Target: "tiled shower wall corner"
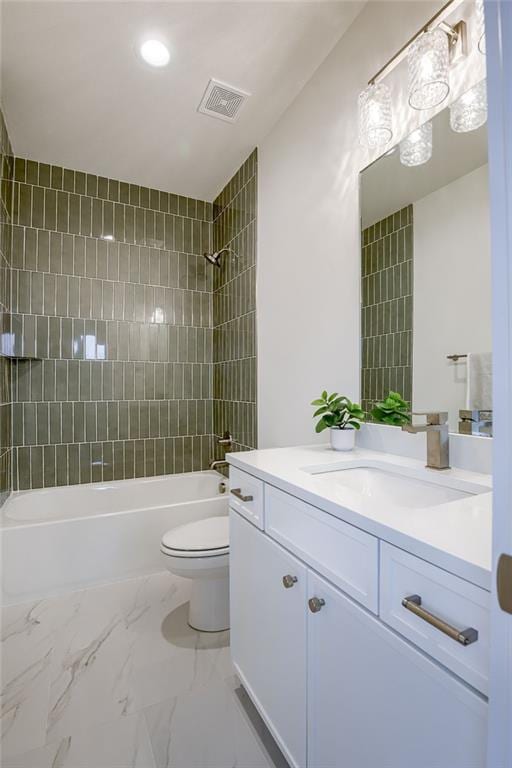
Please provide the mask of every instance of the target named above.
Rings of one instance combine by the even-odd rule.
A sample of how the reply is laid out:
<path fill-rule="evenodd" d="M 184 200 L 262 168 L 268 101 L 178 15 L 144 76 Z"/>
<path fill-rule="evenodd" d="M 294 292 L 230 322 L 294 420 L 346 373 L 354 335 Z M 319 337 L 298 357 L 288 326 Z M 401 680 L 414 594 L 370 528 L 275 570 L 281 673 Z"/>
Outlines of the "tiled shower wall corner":
<path fill-rule="evenodd" d="M 2 111 L 0 110 L 0 261 L 0 342 L 3 348 L 4 339 L 3 334 L 7 332 L 10 307 L 10 209 L 9 184 L 13 173 L 12 152 L 8 134 Z M 3 504 L 11 489 L 11 376 L 11 362 L 6 358 L 0 356 L 0 507 Z"/>
<path fill-rule="evenodd" d="M 214 332 L 213 396 L 214 400 L 214 433 L 217 438 L 229 429 L 234 439 L 234 450 L 245 450 L 257 447 L 256 408 L 256 285 L 257 229 L 256 225 L 257 209 L 257 151 L 255 150 L 228 183 L 214 202 L 213 241 L 214 249 L 229 248 L 235 252 L 223 254 L 221 270 L 212 267 L 214 272 L 213 314 Z M 222 458 L 222 452 L 217 448 L 216 455 Z"/>
<path fill-rule="evenodd" d="M 412 351 L 413 295 L 413 207 L 410 205 L 363 230 L 362 237 L 362 368 L 361 380 L 363 409 L 368 413 L 377 401 L 385 397 L 390 390 L 400 392 L 410 405 L 412 397 Z"/>
<path fill-rule="evenodd" d="M 201 254 L 211 247 L 212 204 L 85 173 L 16 158 L 12 186 L 12 322 L 18 355 L 32 355 L 39 359 L 13 363 L 13 483 L 21 489 L 204 469 L 212 452 L 213 414 L 212 389 L 212 274 Z"/>

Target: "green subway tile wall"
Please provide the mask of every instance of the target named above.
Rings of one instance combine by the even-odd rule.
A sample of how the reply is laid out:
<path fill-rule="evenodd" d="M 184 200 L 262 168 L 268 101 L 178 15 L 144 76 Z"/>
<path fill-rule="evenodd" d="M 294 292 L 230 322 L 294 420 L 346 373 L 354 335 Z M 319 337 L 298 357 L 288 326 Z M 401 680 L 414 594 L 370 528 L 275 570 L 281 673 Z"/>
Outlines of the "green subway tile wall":
<path fill-rule="evenodd" d="M 0 342 L 3 348 L 5 342 L 4 335 L 9 330 L 11 259 L 10 218 L 10 185 L 13 173 L 12 151 L 7 130 L 2 112 L 0 109 Z M 6 358 L 0 356 L 0 507 L 11 491 L 12 434 L 11 427 L 11 362 Z"/>
<path fill-rule="evenodd" d="M 21 489 L 205 469 L 212 454 L 213 415 L 212 382 L 213 340 L 213 274 L 201 254 L 211 248 L 213 207 L 211 203 L 15 157 L 13 181 L 6 184 L 7 207 L 12 210 L 11 239 L 12 256 L 11 323 L 16 355 L 39 359 L 13 362 L 13 487 Z"/>
<path fill-rule="evenodd" d="M 369 413 L 376 401 L 380 400 L 391 390 L 400 392 L 410 405 L 412 397 L 413 250 L 413 207 L 410 205 L 367 228 L 362 233 L 362 309 L 361 326 L 362 343 L 361 400 L 363 409 Z"/>
<path fill-rule="evenodd" d="M 212 267 L 214 273 L 213 314 L 214 340 L 213 386 L 214 408 L 214 433 L 217 438 L 229 429 L 234 439 L 234 450 L 245 450 L 257 447 L 256 400 L 256 263 L 257 253 L 256 228 L 257 206 L 257 151 L 255 150 L 228 183 L 214 202 L 213 246 L 216 251 L 229 246 L 237 255 L 223 254 L 221 270 Z M 217 456 L 222 458 L 222 452 L 217 448 Z"/>

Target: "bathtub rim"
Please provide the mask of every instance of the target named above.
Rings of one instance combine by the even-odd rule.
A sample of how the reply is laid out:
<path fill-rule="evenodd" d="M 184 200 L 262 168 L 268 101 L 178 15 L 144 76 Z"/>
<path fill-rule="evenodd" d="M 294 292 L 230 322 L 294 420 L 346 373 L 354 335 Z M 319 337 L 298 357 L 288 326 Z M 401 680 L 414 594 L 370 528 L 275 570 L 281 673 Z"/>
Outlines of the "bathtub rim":
<path fill-rule="evenodd" d="M 109 517 L 159 509 L 181 505 L 188 505 L 206 501 L 210 501 L 221 498 L 226 495 L 229 489 L 229 479 L 215 470 L 200 470 L 192 472 L 188 472 L 115 480 L 105 482 L 101 481 L 81 484 L 75 484 L 63 486 L 52 486 L 35 489 L 25 489 L 11 492 L 0 510 L 0 532 L 29 527 L 59 524 L 85 520 L 90 520 L 100 517 Z M 8 517 L 6 513 L 12 499 L 27 495 L 37 494 L 50 491 L 59 492 L 72 488 L 77 489 L 93 488 L 97 490 L 122 484 L 140 483 L 149 484 L 167 478 L 189 477 L 199 475 L 208 475 L 218 478 L 220 482 L 226 482 L 226 490 L 224 494 L 219 493 L 214 496 L 208 496 L 165 504 L 158 504 L 139 506 L 133 508 L 104 512 L 92 512 L 75 516 L 45 519 L 17 520 Z"/>

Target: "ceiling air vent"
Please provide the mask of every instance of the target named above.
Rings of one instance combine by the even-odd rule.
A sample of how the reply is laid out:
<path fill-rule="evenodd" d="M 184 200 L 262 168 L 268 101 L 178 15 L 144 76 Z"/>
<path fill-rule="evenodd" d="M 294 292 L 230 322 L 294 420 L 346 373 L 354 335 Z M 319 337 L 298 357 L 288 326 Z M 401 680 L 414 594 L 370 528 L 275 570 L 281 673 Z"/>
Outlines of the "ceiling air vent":
<path fill-rule="evenodd" d="M 197 111 L 228 122 L 235 122 L 238 116 L 243 104 L 250 94 L 227 84 L 211 79 L 209 83 Z"/>

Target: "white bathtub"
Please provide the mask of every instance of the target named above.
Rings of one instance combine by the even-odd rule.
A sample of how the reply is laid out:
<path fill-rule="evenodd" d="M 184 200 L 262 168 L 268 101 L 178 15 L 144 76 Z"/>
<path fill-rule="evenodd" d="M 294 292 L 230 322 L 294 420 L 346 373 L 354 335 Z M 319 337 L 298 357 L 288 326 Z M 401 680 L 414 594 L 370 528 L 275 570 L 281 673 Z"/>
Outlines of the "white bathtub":
<path fill-rule="evenodd" d="M 1 510 L 2 589 L 1 594 L 2 605 L 37 599 L 95 583 L 102 583 L 163 570 L 159 547 L 162 534 L 175 526 L 216 515 L 228 514 L 228 493 L 221 493 L 221 484 L 226 482 L 224 477 L 216 472 L 210 471 L 101 483 L 96 483 L 13 493 Z"/>

